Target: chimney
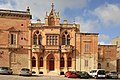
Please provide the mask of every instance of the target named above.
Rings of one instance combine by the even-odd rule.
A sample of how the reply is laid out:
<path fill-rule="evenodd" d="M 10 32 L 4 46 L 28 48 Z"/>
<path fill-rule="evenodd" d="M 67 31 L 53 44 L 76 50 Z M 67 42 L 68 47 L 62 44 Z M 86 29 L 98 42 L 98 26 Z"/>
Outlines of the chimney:
<path fill-rule="evenodd" d="M 39 19 L 37 19 L 37 23 L 41 23 L 41 20 Z"/>
<path fill-rule="evenodd" d="M 67 20 L 64 20 L 63 22 L 64 24 L 68 24 Z"/>

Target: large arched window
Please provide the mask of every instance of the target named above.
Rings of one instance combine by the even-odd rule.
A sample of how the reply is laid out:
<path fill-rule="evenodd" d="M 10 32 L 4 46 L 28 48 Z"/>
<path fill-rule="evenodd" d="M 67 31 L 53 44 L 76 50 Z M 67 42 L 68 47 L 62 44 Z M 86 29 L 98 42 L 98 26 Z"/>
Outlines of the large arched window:
<path fill-rule="evenodd" d="M 72 63 L 72 60 L 70 56 L 67 60 L 67 67 L 71 67 Z"/>
<path fill-rule="evenodd" d="M 42 36 L 40 34 L 38 37 L 38 44 L 41 45 L 42 43 Z"/>
<path fill-rule="evenodd" d="M 34 57 L 32 57 L 32 67 L 36 67 L 36 58 Z"/>
<path fill-rule="evenodd" d="M 64 59 L 63 56 L 60 60 L 60 67 L 64 67 Z"/>
<path fill-rule="evenodd" d="M 43 67 L 43 57 L 40 57 L 40 67 Z"/>
<path fill-rule="evenodd" d="M 36 45 L 37 45 L 37 36 L 38 35 L 34 34 L 33 39 L 33 44 Z"/>
<path fill-rule="evenodd" d="M 36 45 L 41 45 L 42 43 L 42 37 L 41 33 L 37 30 L 36 30 L 33 35 L 33 44 Z"/>
<path fill-rule="evenodd" d="M 70 45 L 70 36 L 67 31 L 65 31 L 62 36 L 62 45 Z"/>
<path fill-rule="evenodd" d="M 66 41 L 65 39 L 65 35 L 63 35 L 62 38 L 62 45 L 65 45 Z"/>

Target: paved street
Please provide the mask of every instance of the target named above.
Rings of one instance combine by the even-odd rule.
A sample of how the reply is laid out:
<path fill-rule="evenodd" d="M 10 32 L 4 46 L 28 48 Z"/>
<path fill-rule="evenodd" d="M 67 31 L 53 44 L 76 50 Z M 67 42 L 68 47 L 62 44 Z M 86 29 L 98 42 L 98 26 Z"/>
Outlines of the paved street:
<path fill-rule="evenodd" d="M 0 75 L 0 80 L 80 80 L 80 79 L 68 78 L 67 78 L 63 76 L 46 76 L 42 75 L 36 76 L 34 75 L 30 77 L 25 76 L 27 77 L 23 76 L 13 75 Z M 87 79 L 90 80 L 96 80 L 94 79 Z M 88 80 L 86 79 L 81 79 L 83 80 Z M 106 78 L 105 80 L 107 80 Z M 109 80 L 110 80 L 110 79 L 109 78 Z M 115 80 L 115 79 L 114 78 L 114 80 Z M 116 78 L 116 80 L 117 80 L 117 79 Z"/>

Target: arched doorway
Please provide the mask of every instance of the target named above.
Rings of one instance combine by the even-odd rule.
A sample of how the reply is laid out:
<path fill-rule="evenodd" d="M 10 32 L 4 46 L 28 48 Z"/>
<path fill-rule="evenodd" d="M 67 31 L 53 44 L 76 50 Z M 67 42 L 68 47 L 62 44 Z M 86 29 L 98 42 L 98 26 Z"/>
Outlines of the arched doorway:
<path fill-rule="evenodd" d="M 54 67 L 55 61 L 53 54 L 49 54 L 47 58 L 47 64 L 49 71 L 54 71 L 55 65 Z"/>
<path fill-rule="evenodd" d="M 52 71 L 54 70 L 54 58 L 50 58 L 49 61 L 49 70 Z"/>

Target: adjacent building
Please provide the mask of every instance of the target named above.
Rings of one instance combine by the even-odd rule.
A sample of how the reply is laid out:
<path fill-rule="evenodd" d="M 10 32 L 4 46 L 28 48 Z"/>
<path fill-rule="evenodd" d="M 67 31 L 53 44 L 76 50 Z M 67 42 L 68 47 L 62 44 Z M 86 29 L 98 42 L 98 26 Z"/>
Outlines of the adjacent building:
<path fill-rule="evenodd" d="M 59 13 L 56 12 L 52 3 L 52 7 L 50 13 L 45 15 L 45 23 L 42 23 L 40 19 L 37 19 L 36 23 L 31 23 L 32 15 L 30 14 L 30 10 L 28 7 L 26 11 L 24 11 L 4 10 L 0 9 L 0 66 L 8 66 L 12 68 L 14 72 L 14 73 L 18 74 L 21 68 L 29 68 L 29 69 L 37 74 L 48 74 L 52 72 L 52 73 L 59 74 L 64 73 L 69 70 L 70 71 L 91 71 L 89 70 L 98 68 L 98 40 L 98 33 L 81 33 L 80 30 L 80 25 L 74 22 L 70 24 L 65 19 L 62 24 L 61 22 L 60 24 L 60 18 Z M 115 51 L 113 55 L 117 55 L 115 53 Z M 114 67 L 115 69 L 116 65 L 116 63 Z M 115 61 L 114 61 L 113 62 L 113 66 Z M 116 49 L 113 47 L 112 47 L 112 48 Z M 113 59 L 109 59 L 112 60 L 113 60 Z M 115 56 L 114 59 L 115 60 Z"/>
<path fill-rule="evenodd" d="M 116 65 L 117 67 L 117 61 L 116 63 L 117 59 L 117 55 L 116 57 L 117 52 L 117 50 L 116 52 L 117 46 L 115 45 L 98 45 L 98 68 L 101 69 L 101 68 L 106 70 L 107 71 L 117 71 Z"/>
<path fill-rule="evenodd" d="M 120 72 L 120 36 L 112 39 L 112 44 L 117 45 L 117 71 Z"/>

